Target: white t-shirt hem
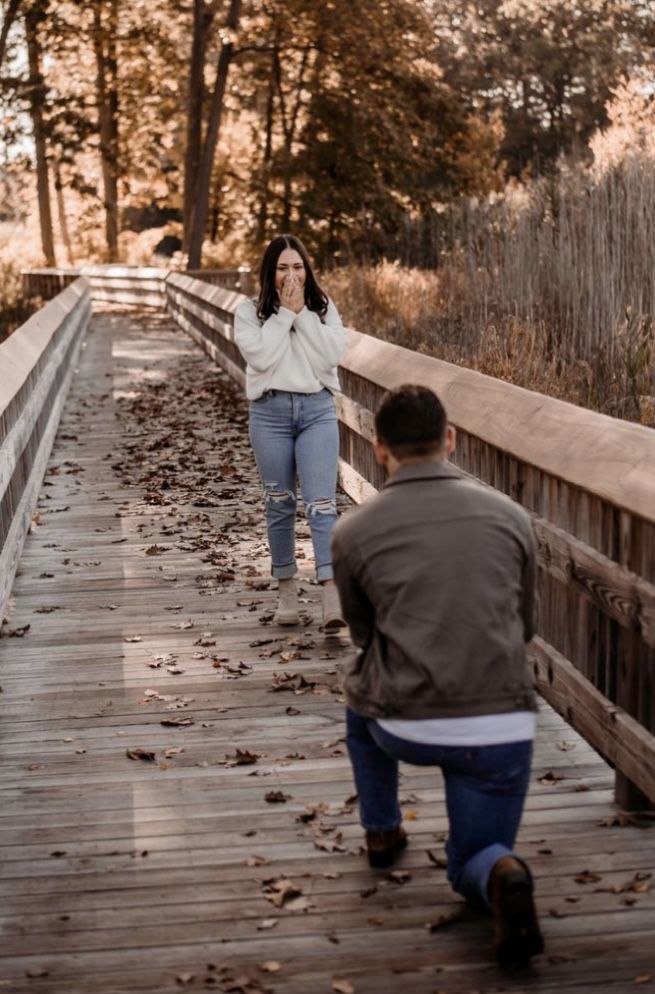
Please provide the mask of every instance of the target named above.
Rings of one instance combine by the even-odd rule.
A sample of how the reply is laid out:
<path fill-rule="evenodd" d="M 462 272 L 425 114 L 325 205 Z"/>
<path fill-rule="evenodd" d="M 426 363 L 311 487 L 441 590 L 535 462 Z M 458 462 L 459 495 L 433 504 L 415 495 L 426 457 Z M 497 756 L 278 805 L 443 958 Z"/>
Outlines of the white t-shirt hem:
<path fill-rule="evenodd" d="M 518 711 L 506 713 L 467 717 L 414 720 L 390 719 L 378 719 L 377 723 L 381 728 L 399 738 L 422 744 L 448 746 L 476 746 L 495 745 L 534 739 L 536 727 L 536 713 L 532 711 Z"/>

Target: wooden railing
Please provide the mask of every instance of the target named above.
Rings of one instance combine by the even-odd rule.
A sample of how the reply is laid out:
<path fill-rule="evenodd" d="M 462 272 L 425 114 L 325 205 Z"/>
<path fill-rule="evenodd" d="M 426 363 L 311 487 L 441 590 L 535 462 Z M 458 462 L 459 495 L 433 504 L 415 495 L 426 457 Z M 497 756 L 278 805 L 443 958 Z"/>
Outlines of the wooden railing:
<path fill-rule="evenodd" d="M 22 272 L 23 292 L 26 298 L 38 297 L 48 301 L 82 274 L 89 280 L 93 302 L 106 302 L 137 306 L 162 307 L 166 299 L 164 283 L 171 271 L 161 267 L 141 267 L 116 264 L 112 265 L 88 265 L 76 269 L 56 268 L 27 269 Z M 233 269 L 197 270 L 186 274 L 204 282 L 249 295 L 254 289 L 251 270 L 246 266 Z"/>
<path fill-rule="evenodd" d="M 250 297 L 255 291 L 255 287 L 253 275 L 249 267 L 243 266 L 236 269 L 212 270 L 189 270 L 184 274 L 197 279 L 230 290 L 235 290 Z"/>
<path fill-rule="evenodd" d="M 118 265 L 83 266 L 78 269 L 34 269 L 22 271 L 24 294 L 29 297 L 37 296 L 47 301 L 64 287 L 81 275 L 87 277 L 93 302 L 106 302 L 131 306 L 162 307 L 165 302 L 164 283 L 169 271 L 165 268 Z"/>
<path fill-rule="evenodd" d="M 439 394 L 458 433 L 458 446 L 453 460 L 462 470 L 520 502 L 531 513 L 539 543 L 540 632 L 529 648 L 537 685 L 544 697 L 617 769 L 616 797 L 623 808 L 645 807 L 655 800 L 655 459 L 655 431 L 606 417 L 352 331 L 351 344 L 341 367 L 342 395 L 337 398 L 341 437 L 340 482 L 346 492 L 359 502 L 373 494 L 383 481 L 372 451 L 373 412 L 384 391 L 408 381 L 429 386 Z M 233 339 L 233 315 L 241 295 L 181 274 L 171 274 L 165 284 L 169 311 L 175 319 L 239 384 L 244 384 L 244 364 Z"/>
<path fill-rule="evenodd" d="M 39 491 L 82 339 L 88 323 L 91 307 L 90 287 L 87 279 L 78 277 L 13 333 L 0 347 L 0 525 L 0 622 L 3 617 L 24 540 L 31 523 Z"/>

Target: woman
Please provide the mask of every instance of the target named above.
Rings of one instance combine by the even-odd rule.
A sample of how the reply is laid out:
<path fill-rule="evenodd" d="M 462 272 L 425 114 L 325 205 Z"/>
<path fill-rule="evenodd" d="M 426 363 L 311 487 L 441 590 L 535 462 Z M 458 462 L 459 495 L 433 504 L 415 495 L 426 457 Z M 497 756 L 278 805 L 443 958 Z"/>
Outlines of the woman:
<path fill-rule="evenodd" d="M 258 300 L 244 300 L 237 308 L 234 327 L 236 343 L 246 361 L 246 390 L 250 405 L 250 437 L 264 490 L 267 531 L 272 563 L 272 576 L 278 579 L 278 604 L 274 620 L 282 626 L 299 623 L 295 550 L 296 480 L 298 476 L 313 543 L 317 578 L 322 587 L 324 631 L 335 631 L 344 626 L 334 582 L 330 548 L 331 533 L 336 520 L 336 487 L 339 441 L 333 394 L 340 389 L 336 368 L 347 344 L 347 334 L 335 306 L 318 284 L 305 248 L 295 236 L 281 235 L 272 240 L 263 255 L 260 272 L 260 290 Z"/>

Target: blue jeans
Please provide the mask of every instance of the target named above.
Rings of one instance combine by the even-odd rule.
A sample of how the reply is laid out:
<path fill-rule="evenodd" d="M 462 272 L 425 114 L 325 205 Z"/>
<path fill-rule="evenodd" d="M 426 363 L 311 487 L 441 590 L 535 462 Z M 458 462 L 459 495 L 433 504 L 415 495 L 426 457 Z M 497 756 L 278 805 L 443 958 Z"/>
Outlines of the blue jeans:
<path fill-rule="evenodd" d="M 487 885 L 492 868 L 500 858 L 511 855 L 521 818 L 528 787 L 532 752 L 532 741 L 483 746 L 443 746 L 411 742 L 397 737 L 381 728 L 376 722 L 347 709 L 347 743 L 359 799 L 361 822 L 366 830 L 387 831 L 400 825 L 402 817 L 398 802 L 398 761 L 421 766 L 440 766 L 444 777 L 449 827 L 449 838 L 446 846 L 448 878 L 454 890 L 468 898 L 481 898 L 488 904 Z"/>
<path fill-rule="evenodd" d="M 327 388 L 317 393 L 305 394 L 271 390 L 250 404 L 250 438 L 264 490 L 267 531 L 272 563 L 272 577 L 289 578 L 297 572 L 295 553 L 296 481 L 298 477 L 313 542 L 317 580 L 322 581 L 333 578 L 330 544 L 331 533 L 337 519 L 336 488 L 339 447 L 338 423 L 333 398 Z"/>

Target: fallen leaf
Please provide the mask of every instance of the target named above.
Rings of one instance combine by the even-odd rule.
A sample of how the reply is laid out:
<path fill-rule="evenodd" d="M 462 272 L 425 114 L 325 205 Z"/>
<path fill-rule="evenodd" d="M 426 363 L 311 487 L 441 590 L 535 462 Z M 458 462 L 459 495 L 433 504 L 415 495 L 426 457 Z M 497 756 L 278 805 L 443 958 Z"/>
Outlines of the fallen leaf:
<path fill-rule="evenodd" d="M 138 747 L 135 749 L 126 749 L 126 756 L 131 760 L 140 760 L 148 762 L 154 762 L 156 758 L 155 752 L 148 751 Z"/>
<path fill-rule="evenodd" d="M 598 874 L 585 869 L 580 873 L 574 877 L 574 881 L 579 884 L 584 884 L 601 881 L 602 876 Z"/>
<path fill-rule="evenodd" d="M 462 920 L 462 912 L 458 909 L 457 911 L 447 912 L 441 915 L 433 921 L 426 924 L 426 929 L 431 933 L 433 933 L 458 922 Z"/>
<path fill-rule="evenodd" d="M 183 974 L 178 974 L 175 978 L 176 983 L 181 986 L 191 984 L 195 978 L 195 975 L 191 973 L 181 973 Z"/>
<path fill-rule="evenodd" d="M 26 625 L 13 629 L 4 630 L 0 629 L 0 634 L 4 637 L 11 637 L 20 638 L 24 637 L 27 632 L 31 629 L 31 624 Z"/>
<path fill-rule="evenodd" d="M 124 642 L 129 643 L 138 643 L 142 641 L 142 637 L 139 635 L 128 636 L 124 637 Z"/>
<path fill-rule="evenodd" d="M 271 918 L 267 918 L 259 921 L 257 925 L 257 930 L 269 930 L 275 928 L 279 923 L 279 919 Z"/>
<path fill-rule="evenodd" d="M 46 968 L 38 966 L 28 968 L 25 972 L 25 974 L 28 978 L 33 979 L 45 977 L 49 976 L 49 972 Z"/>
<path fill-rule="evenodd" d="M 233 766 L 233 767 L 240 766 L 252 765 L 256 764 L 260 756 L 247 750 L 242 750 L 237 748 L 234 756 L 226 755 L 226 765 Z"/>
<path fill-rule="evenodd" d="M 277 961 L 272 960 L 268 960 L 258 964 L 258 969 L 266 973 L 274 973 L 278 972 L 281 968 L 281 963 Z"/>
<path fill-rule="evenodd" d="M 268 803 L 286 803 L 287 800 L 291 798 L 291 795 L 284 794 L 282 791 L 270 791 L 265 794 L 265 801 Z"/>
<path fill-rule="evenodd" d="M 355 987 L 348 980 L 335 978 L 332 982 L 332 990 L 337 994 L 355 994 Z"/>
<path fill-rule="evenodd" d="M 601 820 L 597 824 L 601 827 L 624 827 L 637 825 L 638 823 L 636 816 L 627 812 L 618 812 L 618 813 Z"/>
<path fill-rule="evenodd" d="M 563 776 L 549 769 L 543 776 L 539 778 L 539 782 L 544 785 L 550 786 L 566 778 L 563 777 Z"/>
<path fill-rule="evenodd" d="M 407 871 L 401 870 L 394 870 L 387 874 L 387 879 L 388 879 L 399 884 L 403 884 L 411 880 L 411 873 Z"/>
<path fill-rule="evenodd" d="M 187 727 L 195 723 L 195 719 L 190 716 L 186 716 L 182 717 L 174 717 L 166 719 L 160 721 L 160 724 L 165 727 L 175 727 L 173 728 Z"/>

